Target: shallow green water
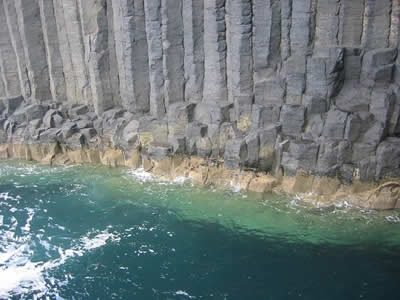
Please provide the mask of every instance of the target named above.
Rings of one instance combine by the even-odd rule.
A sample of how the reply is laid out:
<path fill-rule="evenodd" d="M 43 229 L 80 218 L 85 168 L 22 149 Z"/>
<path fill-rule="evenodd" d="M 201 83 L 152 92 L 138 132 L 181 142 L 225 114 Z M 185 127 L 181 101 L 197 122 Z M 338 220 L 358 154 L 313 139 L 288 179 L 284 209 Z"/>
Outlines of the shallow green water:
<path fill-rule="evenodd" d="M 32 164 L 0 162 L 0 298 L 29 299 L 35 298 L 68 299 L 399 299 L 398 286 L 400 275 L 400 216 L 398 212 L 377 212 L 354 209 L 343 203 L 331 208 L 319 209 L 305 206 L 294 198 L 272 195 L 259 199 L 236 192 L 199 188 L 182 179 L 174 183 L 159 182 L 144 172 L 88 166 L 62 167 L 49 167 Z"/>

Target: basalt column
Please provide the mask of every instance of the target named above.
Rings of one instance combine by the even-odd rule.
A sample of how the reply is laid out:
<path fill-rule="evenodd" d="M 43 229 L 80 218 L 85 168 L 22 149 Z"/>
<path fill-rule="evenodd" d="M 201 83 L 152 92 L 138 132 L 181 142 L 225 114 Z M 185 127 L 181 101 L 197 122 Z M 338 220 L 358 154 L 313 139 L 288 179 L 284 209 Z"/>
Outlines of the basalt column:
<path fill-rule="evenodd" d="M 24 49 L 21 38 L 15 6 L 14 0 L 3 0 L 5 15 L 9 32 L 12 45 L 13 46 L 17 61 L 17 68 L 20 85 L 22 94 L 25 98 L 29 98 L 31 95 L 31 89 L 26 62 Z"/>
<path fill-rule="evenodd" d="M 227 0 L 229 21 L 228 25 L 229 35 L 228 45 L 229 53 L 229 67 L 228 76 L 230 80 L 231 99 L 234 103 L 236 110 L 236 114 L 235 118 L 237 119 L 241 130 L 247 131 L 251 112 L 251 108 L 253 101 L 253 69 L 252 36 L 252 22 L 253 18 L 252 1 L 248 0 Z"/>
<path fill-rule="evenodd" d="M 184 16 L 183 20 L 184 36 L 184 45 L 185 57 L 184 61 L 185 81 L 185 101 L 201 102 L 203 94 L 204 66 L 204 1 L 192 0 L 183 0 L 183 8 Z"/>
<path fill-rule="evenodd" d="M 149 98 L 150 94 L 148 48 L 147 43 L 144 4 L 144 0 L 113 0 L 113 12 L 116 55 L 118 66 L 121 98 L 123 107 L 132 112 L 148 112 L 150 108 L 150 103 Z"/>
<path fill-rule="evenodd" d="M 43 35 L 43 30 L 40 18 L 40 11 L 38 2 L 29 0 L 15 0 L 15 7 L 17 14 L 18 23 L 26 62 L 31 89 L 33 101 L 40 101 L 53 99 L 50 89 L 50 82 L 49 73 Z"/>
<path fill-rule="evenodd" d="M 164 91 L 166 108 L 171 104 L 184 101 L 184 66 L 183 21 L 182 0 L 176 0 L 172 1 L 168 0 L 161 0 L 162 33 L 163 57 Z"/>
<path fill-rule="evenodd" d="M 228 100 L 227 81 L 227 64 L 226 60 L 227 52 L 226 34 L 225 11 L 225 0 L 204 0 L 204 42 L 205 64 L 205 73 L 204 82 L 203 101 L 215 103 Z"/>
<path fill-rule="evenodd" d="M 108 49 L 108 26 L 106 0 L 96 1 L 98 0 L 79 0 L 79 4 L 83 23 L 83 31 L 85 43 L 85 51 L 88 62 L 92 100 L 94 107 L 96 113 L 101 114 L 106 110 L 114 107 L 113 92 L 111 88 L 110 69 L 110 63 L 109 59 L 110 55 L 110 49 Z"/>
<path fill-rule="evenodd" d="M 150 89 L 150 114 L 156 117 L 161 117 L 165 115 L 166 111 L 164 92 L 164 83 L 163 60 L 162 30 L 161 27 L 161 0 L 155 0 L 153 1 L 145 1 L 144 3 L 146 24 L 146 34 L 148 46 L 149 71 Z"/>
<path fill-rule="evenodd" d="M 43 30 L 43 35 L 46 52 L 48 68 L 49 68 L 50 86 L 53 100 L 56 101 L 62 102 L 66 101 L 66 93 L 65 80 L 63 70 L 63 65 L 60 52 L 56 20 L 55 18 L 54 11 L 53 0 L 39 0 L 40 12 L 41 21 Z"/>
<path fill-rule="evenodd" d="M 18 95 L 21 93 L 19 77 L 18 76 L 17 60 L 11 40 L 8 29 L 5 13 L 4 7 L 2 1 L 0 1 L 0 67 L 2 86 L 3 90 L 0 93 L 5 96 L 13 96 Z"/>

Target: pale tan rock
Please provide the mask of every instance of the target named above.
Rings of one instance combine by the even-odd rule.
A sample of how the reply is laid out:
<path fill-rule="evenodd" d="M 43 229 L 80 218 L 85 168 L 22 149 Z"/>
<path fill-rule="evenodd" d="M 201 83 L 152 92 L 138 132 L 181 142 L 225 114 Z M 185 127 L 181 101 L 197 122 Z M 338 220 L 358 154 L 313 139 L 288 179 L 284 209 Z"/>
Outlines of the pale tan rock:
<path fill-rule="evenodd" d="M 321 177 L 315 177 L 312 187 L 312 192 L 316 194 L 316 195 L 327 196 L 333 196 L 339 189 L 341 184 L 339 179 L 337 178 Z"/>
<path fill-rule="evenodd" d="M 126 161 L 126 166 L 131 168 L 135 169 L 139 168 L 142 164 L 142 160 L 140 152 L 141 151 L 135 150 L 128 156 L 128 158 Z"/>
<path fill-rule="evenodd" d="M 171 177 L 171 175 L 173 167 L 172 159 L 169 157 L 156 161 L 152 162 L 154 163 L 154 167 L 151 172 L 158 176 L 169 177 Z"/>
<path fill-rule="evenodd" d="M 106 149 L 100 156 L 101 163 L 104 165 L 112 167 L 124 166 L 125 164 L 125 156 L 123 150 Z"/>
<path fill-rule="evenodd" d="M 6 144 L 4 145 L 0 145 L 0 159 L 7 159 L 9 158 L 8 145 Z"/>
<path fill-rule="evenodd" d="M 154 163 L 147 157 L 143 157 L 142 160 L 143 167 L 145 172 L 149 172 L 153 169 L 154 165 Z"/>
<path fill-rule="evenodd" d="M 261 193 L 261 194 L 265 193 L 270 192 L 278 185 L 278 180 L 275 178 L 271 176 L 267 175 L 261 175 L 263 176 L 258 176 L 252 179 L 249 184 L 247 190 L 251 192 Z"/>
<path fill-rule="evenodd" d="M 208 174 L 209 168 L 204 166 L 199 166 L 199 167 L 192 169 L 189 171 L 188 176 L 192 179 L 195 184 L 205 185 L 207 181 Z"/>

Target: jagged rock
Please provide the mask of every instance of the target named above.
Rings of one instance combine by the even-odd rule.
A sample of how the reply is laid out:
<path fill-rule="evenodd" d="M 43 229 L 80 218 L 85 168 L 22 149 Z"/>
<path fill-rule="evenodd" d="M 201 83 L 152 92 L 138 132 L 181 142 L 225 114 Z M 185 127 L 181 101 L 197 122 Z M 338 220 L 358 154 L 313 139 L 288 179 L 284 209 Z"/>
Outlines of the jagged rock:
<path fill-rule="evenodd" d="M 325 98 L 316 96 L 310 96 L 306 95 L 303 99 L 303 103 L 307 111 L 307 115 L 309 116 L 315 114 L 321 114 L 326 112 L 327 110 L 327 102 Z"/>
<path fill-rule="evenodd" d="M 147 152 L 150 158 L 154 160 L 160 160 L 170 155 L 172 151 L 170 150 L 173 150 L 169 147 L 158 146 L 150 144 L 147 150 Z"/>
<path fill-rule="evenodd" d="M 86 114 L 89 112 L 89 109 L 87 105 L 75 105 L 77 106 L 72 106 L 69 110 L 69 114 L 73 117 L 75 117 Z"/>
<path fill-rule="evenodd" d="M 279 127 L 275 125 L 271 125 L 267 127 L 259 130 L 259 149 L 260 147 L 259 156 L 259 169 L 266 171 L 270 171 L 273 166 L 275 158 L 275 146 L 279 130 Z"/>
<path fill-rule="evenodd" d="M 4 113 L 8 116 L 14 113 L 20 105 L 24 102 L 24 98 L 21 96 L 17 96 L 19 97 L 9 97 L 0 99 L 0 105 L 4 106 L 3 107 L 3 109 L 1 109 L 0 110 L 1 113 L 4 109 Z"/>
<path fill-rule="evenodd" d="M 258 168 L 259 164 L 260 144 L 260 139 L 259 134 L 260 133 L 256 132 L 248 135 L 245 139 L 247 150 L 247 156 L 245 165 L 248 167 L 253 168 Z"/>
<path fill-rule="evenodd" d="M 91 139 L 97 135 L 97 131 L 93 128 L 83 128 L 85 129 L 81 129 L 80 132 L 85 138 L 86 143 L 87 142 L 90 142 Z"/>
<path fill-rule="evenodd" d="M 282 125 L 282 133 L 286 135 L 298 135 L 303 132 L 303 128 L 305 121 L 305 107 L 298 105 L 283 105 L 280 116 L 280 121 Z"/>
<path fill-rule="evenodd" d="M 39 138 L 40 142 L 45 143 L 53 143 L 58 141 L 59 140 L 59 136 L 61 133 L 62 132 L 61 129 L 55 128 L 50 128 L 46 130 L 42 132 L 41 131 Z"/>
<path fill-rule="evenodd" d="M 79 132 L 73 134 L 67 138 L 65 138 L 64 142 L 67 147 L 73 150 L 80 150 L 86 144 L 86 140 L 85 135 Z"/>
<path fill-rule="evenodd" d="M 274 123 L 276 123 L 279 121 L 280 113 L 280 106 L 273 105 L 267 106 L 254 105 L 253 107 L 252 116 L 252 126 L 254 129 L 263 128 Z"/>
<path fill-rule="evenodd" d="M 205 158 L 209 158 L 211 156 L 212 150 L 212 143 L 209 137 L 201 137 L 196 140 L 196 146 L 197 154 L 201 157 Z"/>
<path fill-rule="evenodd" d="M 20 123 L 27 121 L 28 122 L 35 119 L 42 119 L 47 111 L 48 107 L 43 105 L 37 104 L 32 104 L 27 106 L 19 108 L 13 115 L 13 119 Z"/>
<path fill-rule="evenodd" d="M 317 161 L 317 157 L 319 146 L 313 142 L 299 141 L 291 141 L 289 147 L 288 152 L 284 152 L 282 159 L 282 165 L 287 175 L 294 176 L 298 170 L 302 170 L 306 172 L 314 172 Z"/>
<path fill-rule="evenodd" d="M 323 132 L 323 136 L 329 138 L 343 139 L 343 138 L 345 131 L 348 114 L 339 110 L 335 109 L 329 111 L 326 118 L 324 127 Z"/>
<path fill-rule="evenodd" d="M 393 49 L 377 49 L 370 51 L 365 54 L 363 58 L 363 62 L 361 74 L 361 80 L 362 84 L 368 87 L 373 87 L 378 84 L 379 85 L 388 85 L 392 81 L 392 77 L 394 68 L 394 61 L 397 55 L 397 49 L 393 48 Z"/>
<path fill-rule="evenodd" d="M 229 169 L 233 169 L 242 167 L 245 163 L 248 155 L 247 150 L 247 145 L 245 141 L 241 139 L 233 139 L 235 140 L 230 140 L 226 143 L 224 155 L 224 166 Z"/>
<path fill-rule="evenodd" d="M 55 127 L 57 128 L 61 126 L 64 120 L 64 119 L 58 111 L 54 109 L 49 109 L 46 113 L 43 118 L 43 124 L 45 128 L 51 128 Z"/>
<path fill-rule="evenodd" d="M 379 179 L 386 177 L 400 177 L 400 138 L 388 138 L 381 143 L 378 147 L 376 153 L 376 162 L 377 166 L 376 171 L 376 177 Z"/>
<path fill-rule="evenodd" d="M 195 113 L 195 119 L 200 122 L 206 124 L 221 124 L 224 122 L 229 122 L 230 118 L 230 114 L 229 112 L 232 107 L 231 103 L 216 104 L 218 105 L 202 103 L 196 106 Z"/>
<path fill-rule="evenodd" d="M 79 131 L 77 124 L 70 121 L 64 123 L 61 129 L 61 132 L 63 139 L 67 139 Z"/>

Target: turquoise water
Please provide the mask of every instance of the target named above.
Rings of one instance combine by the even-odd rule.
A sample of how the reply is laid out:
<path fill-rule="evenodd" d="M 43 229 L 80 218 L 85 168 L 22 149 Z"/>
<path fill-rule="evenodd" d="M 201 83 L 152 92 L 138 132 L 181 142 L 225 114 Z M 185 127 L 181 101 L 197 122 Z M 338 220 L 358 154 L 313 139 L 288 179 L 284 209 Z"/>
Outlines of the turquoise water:
<path fill-rule="evenodd" d="M 32 164 L 1 162 L 0 167 L 0 299 L 95 299 L 399 299 L 398 288 L 400 276 L 400 216 L 398 212 L 378 212 L 354 209 L 345 203 L 322 209 L 307 207 L 295 198 L 273 195 L 268 195 L 263 199 L 235 192 L 193 186 L 183 178 L 174 183 L 159 182 L 144 172 L 88 166 L 51 167 Z"/>

